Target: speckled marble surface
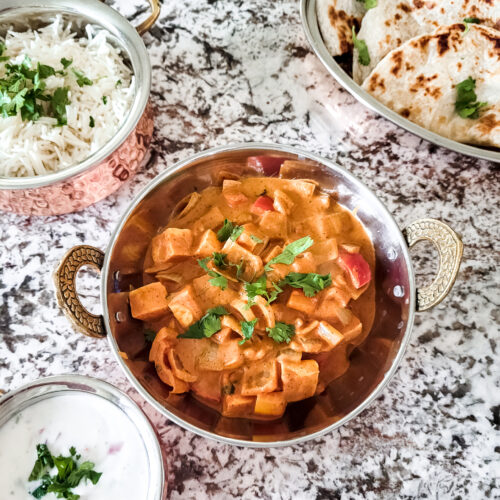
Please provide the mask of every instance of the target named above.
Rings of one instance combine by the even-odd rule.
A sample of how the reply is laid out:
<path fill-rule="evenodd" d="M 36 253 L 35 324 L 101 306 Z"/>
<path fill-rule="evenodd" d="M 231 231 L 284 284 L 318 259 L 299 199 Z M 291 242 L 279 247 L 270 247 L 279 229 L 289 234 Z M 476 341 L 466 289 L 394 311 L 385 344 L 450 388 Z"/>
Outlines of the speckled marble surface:
<path fill-rule="evenodd" d="M 397 375 L 374 404 L 343 428 L 306 444 L 280 449 L 256 450 L 231 447 L 198 437 L 165 419 L 146 405 L 145 409 L 156 424 L 168 456 L 170 498 L 376 499 L 383 498 L 500 498 L 500 441 L 499 224 L 500 177 L 498 166 L 470 159 L 432 146 L 368 111 L 335 83 L 309 49 L 300 24 L 299 5 L 297 1 L 184 0 L 164 2 L 160 23 L 145 38 L 154 68 L 152 96 L 158 112 L 152 162 L 117 194 L 78 214 L 47 218 L 23 217 L 0 213 L 0 389 L 9 390 L 43 376 L 72 372 L 97 376 L 117 384 L 141 403 L 141 398 L 128 384 L 105 341 L 91 340 L 74 332 L 57 307 L 50 274 L 68 248 L 84 242 L 104 249 L 119 217 L 136 193 L 163 168 L 206 148 L 227 143 L 256 140 L 299 146 L 333 159 L 362 179 L 386 204 L 401 227 L 418 217 L 429 216 L 445 220 L 461 233 L 465 244 L 464 259 L 456 286 L 447 300 L 431 311 L 417 315 L 411 342 Z M 437 257 L 431 246 L 421 245 L 413 253 L 420 284 L 431 279 Z M 86 272 L 79 287 L 88 306 L 99 311 L 97 278 Z M 119 0 L 114 5 L 133 20 L 145 10 L 139 0 Z"/>

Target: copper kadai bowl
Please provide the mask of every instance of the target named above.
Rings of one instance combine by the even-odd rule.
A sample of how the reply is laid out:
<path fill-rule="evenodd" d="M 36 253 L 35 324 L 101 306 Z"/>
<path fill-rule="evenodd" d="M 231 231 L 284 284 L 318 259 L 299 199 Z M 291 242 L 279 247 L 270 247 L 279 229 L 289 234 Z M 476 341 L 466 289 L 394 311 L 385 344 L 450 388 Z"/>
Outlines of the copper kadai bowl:
<path fill-rule="evenodd" d="M 160 13 L 159 0 L 150 0 L 152 14 L 136 30 L 124 17 L 103 3 L 96 0 L 77 1 L 73 0 L 46 0 L 42 2 L 30 0 L 3 0 L 0 4 L 0 38 L 10 26 L 21 32 L 29 28 L 35 29 L 47 24 L 56 14 L 61 14 L 64 20 L 72 22 L 74 29 L 83 31 L 88 23 L 108 32 L 110 42 L 120 47 L 135 75 L 135 97 L 130 112 L 118 131 L 105 146 L 80 163 L 55 173 L 32 177 L 0 177 L 0 210 L 29 215 L 55 215 L 78 211 L 104 198 L 116 190 L 140 169 L 148 150 L 153 132 L 153 113 L 149 100 L 151 81 L 151 68 L 147 51 L 140 36 L 152 26 Z"/>
<path fill-rule="evenodd" d="M 462 244 L 456 233 L 444 223 L 433 219 L 423 219 L 412 222 L 401 232 L 393 218 L 381 202 L 370 190 L 343 168 L 320 157 L 291 147 L 252 143 L 218 148 L 198 154 L 167 169 L 152 181 L 134 200 L 114 232 L 106 252 L 89 246 L 78 246 L 71 249 L 63 259 L 54 276 L 59 302 L 75 328 L 92 337 L 107 337 L 117 360 L 136 389 L 161 413 L 183 427 L 203 436 L 238 445 L 266 447 L 292 444 L 314 438 L 340 426 L 355 417 L 375 399 L 394 374 L 409 341 L 415 312 L 427 310 L 440 302 L 449 292 L 457 275 L 462 254 Z M 179 201 L 194 190 L 202 190 L 220 176 L 221 169 L 245 172 L 247 156 L 267 154 L 310 160 L 300 177 L 316 179 L 324 190 L 337 192 L 340 203 L 351 210 L 357 208 L 357 216 L 371 236 L 376 250 L 376 314 L 372 330 L 364 343 L 352 352 L 350 367 L 346 374 L 332 382 L 322 394 L 297 403 L 289 404 L 283 418 L 268 422 L 223 417 L 217 412 L 199 403 L 191 395 L 173 395 L 157 376 L 153 364 L 148 362 L 142 323 L 130 317 L 128 298 L 129 288 L 143 285 L 143 259 L 151 239 L 166 222 Z M 408 248 L 423 239 L 431 240 L 438 249 L 440 260 L 436 277 L 429 286 L 417 290 Z M 103 316 L 92 315 L 82 307 L 76 292 L 75 280 L 79 268 L 85 265 L 93 266 L 102 271 L 101 292 Z"/>

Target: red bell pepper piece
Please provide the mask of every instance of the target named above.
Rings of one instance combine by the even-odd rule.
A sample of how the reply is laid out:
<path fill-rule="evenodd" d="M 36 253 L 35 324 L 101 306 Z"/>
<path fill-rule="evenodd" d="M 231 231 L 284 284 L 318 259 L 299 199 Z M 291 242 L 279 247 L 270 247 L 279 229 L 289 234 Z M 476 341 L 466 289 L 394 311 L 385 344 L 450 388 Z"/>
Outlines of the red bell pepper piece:
<path fill-rule="evenodd" d="M 265 156 L 254 156 L 247 158 L 247 165 L 250 167 L 255 168 L 263 172 L 265 176 L 276 176 L 279 174 L 280 168 L 283 162 L 288 159 L 283 157 Z"/>
<path fill-rule="evenodd" d="M 274 201 L 270 197 L 263 195 L 258 198 L 254 203 L 251 208 L 251 212 L 255 214 L 260 215 L 267 211 L 274 211 Z"/>
<path fill-rule="evenodd" d="M 349 275 L 355 288 L 359 289 L 371 280 L 371 271 L 369 265 L 360 253 L 351 253 L 343 252 L 339 254 L 338 261 L 339 263 Z"/>

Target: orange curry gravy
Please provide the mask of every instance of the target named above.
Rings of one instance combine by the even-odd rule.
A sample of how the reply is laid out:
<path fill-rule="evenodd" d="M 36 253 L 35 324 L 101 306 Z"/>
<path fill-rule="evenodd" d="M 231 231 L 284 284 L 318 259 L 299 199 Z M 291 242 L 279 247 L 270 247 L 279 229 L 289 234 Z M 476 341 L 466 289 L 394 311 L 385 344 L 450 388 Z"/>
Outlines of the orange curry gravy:
<path fill-rule="evenodd" d="M 314 181 L 265 177 L 223 180 L 222 186 L 209 187 L 199 193 L 193 193 L 184 201 L 182 211 L 173 217 L 162 232 L 153 238 L 145 261 L 146 285 L 130 292 L 131 314 L 156 333 L 149 355 L 161 380 L 176 394 L 190 393 L 228 417 L 277 418 L 282 415 L 288 402 L 298 401 L 322 392 L 328 383 L 342 375 L 349 368 L 349 353 L 368 335 L 374 316 L 374 251 L 371 241 L 359 221 L 330 195 L 320 190 Z"/>

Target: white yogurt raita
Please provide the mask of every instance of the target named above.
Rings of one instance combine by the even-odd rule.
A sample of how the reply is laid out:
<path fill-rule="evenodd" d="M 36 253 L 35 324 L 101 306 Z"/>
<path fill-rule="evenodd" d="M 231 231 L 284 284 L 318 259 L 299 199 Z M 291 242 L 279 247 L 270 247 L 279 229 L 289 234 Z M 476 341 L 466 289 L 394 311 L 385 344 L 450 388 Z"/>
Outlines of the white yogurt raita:
<path fill-rule="evenodd" d="M 46 444 L 54 456 L 60 455 L 69 456 L 70 447 L 74 447 L 81 456 L 79 463 L 83 461 L 95 462 L 94 470 L 103 474 L 95 486 L 89 481 L 83 481 L 71 491 L 81 496 L 80 500 L 142 500 L 147 498 L 149 478 L 148 471 L 148 458 L 141 436 L 134 425 L 123 411 L 110 402 L 99 396 L 81 393 L 68 393 L 60 395 L 57 394 L 35 403 L 16 414 L 0 428 L 0 499 L 5 500 L 26 500 L 33 499 L 31 493 L 41 482 L 27 482 L 37 456 L 36 451 L 36 444 Z M 55 494 L 49 493 L 42 500 L 56 500 Z"/>

